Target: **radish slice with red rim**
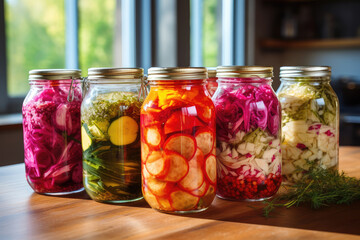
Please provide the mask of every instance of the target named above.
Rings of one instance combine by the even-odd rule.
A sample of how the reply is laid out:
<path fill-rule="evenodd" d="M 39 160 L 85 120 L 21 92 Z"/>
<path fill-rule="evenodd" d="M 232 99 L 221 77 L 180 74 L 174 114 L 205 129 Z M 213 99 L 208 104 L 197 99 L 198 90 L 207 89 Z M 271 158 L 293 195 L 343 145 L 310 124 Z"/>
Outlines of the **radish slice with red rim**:
<path fill-rule="evenodd" d="M 194 156 L 196 149 L 196 140 L 191 135 L 183 134 L 175 134 L 168 138 L 165 143 L 164 145 L 164 149 L 174 151 L 180 154 L 184 157 L 189 160 L 190 159 Z"/>
<path fill-rule="evenodd" d="M 198 130 L 195 135 L 196 143 L 197 143 L 197 147 L 201 149 L 201 150 L 204 154 L 205 155 L 209 154 L 213 149 L 214 143 L 214 139 L 215 139 L 213 131 L 209 128 L 204 128 L 199 130 Z"/>
<path fill-rule="evenodd" d="M 210 155 L 205 159 L 204 168 L 206 175 L 207 179 L 211 182 L 209 183 L 215 184 L 216 182 L 216 157 L 214 155 Z"/>
<path fill-rule="evenodd" d="M 166 151 L 166 156 L 167 160 L 169 163 L 169 168 L 167 173 L 163 178 L 165 181 L 176 182 L 180 181 L 188 172 L 189 169 L 188 162 L 184 157 L 177 153 L 176 152 Z"/>
<path fill-rule="evenodd" d="M 148 126 L 145 130 L 145 136 L 146 142 L 150 145 L 154 147 L 158 147 L 160 144 L 162 140 L 162 136 L 160 128 L 156 125 L 153 126 L 149 127 Z"/>
<path fill-rule="evenodd" d="M 173 186 L 173 184 L 172 183 L 156 179 L 156 178 L 151 177 L 146 179 L 146 184 L 149 189 L 154 195 L 159 196 L 161 197 L 169 194 Z"/>
<path fill-rule="evenodd" d="M 164 157 L 161 151 L 153 151 L 148 157 L 146 161 L 145 166 L 148 172 L 152 175 L 156 177 L 161 177 L 167 174 L 169 167 L 169 163 L 168 158 Z"/>
<path fill-rule="evenodd" d="M 178 190 L 176 190 L 170 194 L 170 202 L 172 207 L 176 210 L 180 211 L 184 211 L 194 209 L 197 205 L 199 201 L 199 198 L 188 193 L 184 191 Z"/>
<path fill-rule="evenodd" d="M 204 178 L 202 170 L 202 164 L 204 160 L 204 156 L 200 149 L 198 148 L 194 156 L 188 163 L 189 166 L 189 170 L 185 177 L 179 182 L 179 186 L 184 189 L 188 191 L 191 191 L 197 189 L 203 184 L 204 180 Z"/>
<path fill-rule="evenodd" d="M 202 184 L 199 188 L 192 191 L 191 194 L 193 194 L 193 195 L 201 197 L 204 196 L 208 189 L 209 184 L 205 181 L 204 180 Z"/>

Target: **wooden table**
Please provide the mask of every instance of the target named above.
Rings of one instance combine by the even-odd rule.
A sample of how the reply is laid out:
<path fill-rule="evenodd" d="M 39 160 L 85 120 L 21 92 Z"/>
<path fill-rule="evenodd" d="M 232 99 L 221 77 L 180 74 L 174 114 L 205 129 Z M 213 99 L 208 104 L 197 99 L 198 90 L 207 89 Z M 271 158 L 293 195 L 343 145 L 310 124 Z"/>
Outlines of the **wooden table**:
<path fill-rule="evenodd" d="M 280 209 L 270 218 L 263 217 L 261 210 L 255 207 L 261 207 L 262 203 L 232 202 L 216 198 L 211 207 L 203 213 L 184 215 L 180 216 L 160 213 L 152 209 L 143 201 L 131 204 L 122 204 L 115 205 L 98 203 L 89 199 L 85 193 L 64 197 L 54 197 L 35 194 L 25 181 L 24 164 L 0 167 L 0 239 L 126 239 L 188 239 L 192 240 L 203 239 L 326 239 L 360 239 L 360 200 L 348 206 L 335 206 L 314 211 L 307 206 L 289 209 Z M 340 168 L 352 176 L 360 177 L 360 147 L 340 147 Z"/>

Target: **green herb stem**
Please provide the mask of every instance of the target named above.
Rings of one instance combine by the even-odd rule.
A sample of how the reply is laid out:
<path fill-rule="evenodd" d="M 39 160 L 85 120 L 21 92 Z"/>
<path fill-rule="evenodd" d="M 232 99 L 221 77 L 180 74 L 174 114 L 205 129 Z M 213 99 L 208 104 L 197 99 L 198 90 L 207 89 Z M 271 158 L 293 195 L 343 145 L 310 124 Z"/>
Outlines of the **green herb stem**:
<path fill-rule="evenodd" d="M 264 202 L 265 206 L 263 210 L 264 216 L 268 217 L 272 211 L 279 207 L 283 207 L 288 208 L 302 204 L 309 203 L 311 207 L 316 209 L 322 207 L 340 204 L 351 204 L 353 201 L 360 200 L 360 180 L 353 177 L 346 176 L 344 172 L 340 173 L 337 171 L 319 168 L 311 168 L 309 172 L 305 174 L 304 178 L 294 183 L 295 184 L 288 187 L 286 192 L 268 201 Z"/>

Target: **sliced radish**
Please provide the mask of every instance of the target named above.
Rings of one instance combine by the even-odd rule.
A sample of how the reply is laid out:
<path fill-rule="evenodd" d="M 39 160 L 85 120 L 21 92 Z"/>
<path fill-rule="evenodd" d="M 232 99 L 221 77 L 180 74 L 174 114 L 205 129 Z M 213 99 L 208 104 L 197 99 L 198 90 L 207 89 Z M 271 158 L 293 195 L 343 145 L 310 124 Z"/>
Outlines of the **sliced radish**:
<path fill-rule="evenodd" d="M 151 207 L 156 209 L 160 209 L 160 206 L 155 195 L 151 193 L 151 191 L 145 186 L 143 186 L 143 196 L 144 198 Z"/>
<path fill-rule="evenodd" d="M 180 211 L 184 211 L 193 209 L 197 206 L 199 199 L 199 198 L 188 193 L 184 191 L 178 190 L 176 190 L 170 194 L 170 202 L 172 207 L 176 210 Z"/>
<path fill-rule="evenodd" d="M 187 160 L 182 156 L 175 152 L 167 151 L 166 154 L 167 161 L 169 162 L 169 169 L 167 173 L 163 179 L 166 181 L 173 182 L 177 182 L 181 180 L 188 172 L 189 168 Z"/>
<path fill-rule="evenodd" d="M 191 159 L 194 155 L 196 150 L 196 141 L 191 135 L 181 134 L 176 134 L 172 136 L 165 142 L 164 147 L 167 150 L 171 150 L 179 153 L 187 159 Z"/>
<path fill-rule="evenodd" d="M 199 130 L 198 130 L 195 135 L 197 145 L 205 155 L 209 154 L 213 149 L 214 143 L 214 135 L 213 131 L 209 128 L 204 128 Z"/>
<path fill-rule="evenodd" d="M 179 182 L 180 187 L 188 191 L 191 191 L 197 189 L 203 184 L 204 180 L 204 178 L 202 170 L 202 165 L 201 165 L 203 162 L 204 156 L 201 150 L 198 148 L 193 158 L 188 162 L 189 166 L 189 170 L 185 177 Z"/>
<path fill-rule="evenodd" d="M 207 190 L 205 195 L 202 198 L 204 207 L 205 206 L 210 206 L 215 197 L 215 192 L 216 190 L 214 186 L 210 185 Z"/>
<path fill-rule="evenodd" d="M 201 126 L 203 125 L 197 117 L 185 114 L 180 111 L 175 111 L 166 122 L 164 128 L 165 135 L 170 133 L 184 131 L 192 129 L 194 127 Z"/>
<path fill-rule="evenodd" d="M 142 178 L 145 183 L 147 179 L 151 177 L 150 173 L 148 172 L 145 166 L 146 165 L 142 165 Z"/>
<path fill-rule="evenodd" d="M 171 205 L 169 200 L 166 198 L 158 197 L 157 199 L 160 206 L 160 209 L 166 211 L 172 211 L 174 210 Z"/>
<path fill-rule="evenodd" d="M 162 140 L 162 137 L 160 127 L 156 125 L 153 126 L 149 127 L 148 126 L 145 130 L 145 136 L 146 142 L 150 145 L 154 147 L 158 147 L 160 144 Z"/>
<path fill-rule="evenodd" d="M 146 179 L 145 183 L 149 189 L 154 195 L 159 196 L 164 196 L 169 194 L 173 186 L 173 184 L 172 183 L 156 179 L 152 177 L 151 177 L 147 179 Z"/>
<path fill-rule="evenodd" d="M 142 142 L 141 143 L 141 159 L 143 163 L 145 163 L 147 158 L 149 154 L 149 148 L 147 144 Z"/>
<path fill-rule="evenodd" d="M 213 155 L 209 155 L 205 160 L 205 166 L 204 166 L 207 179 L 211 182 L 209 183 L 215 184 L 216 182 L 216 157 Z"/>
<path fill-rule="evenodd" d="M 204 196 L 208 189 L 209 185 L 206 181 L 203 181 L 202 185 L 197 189 L 192 191 L 191 193 L 196 196 L 202 197 L 203 196 Z"/>
<path fill-rule="evenodd" d="M 169 163 L 168 158 L 164 157 L 160 151 L 152 151 L 154 152 L 150 153 L 146 161 L 145 165 L 148 172 L 152 175 L 156 177 L 161 177 L 168 173 L 169 167 Z"/>

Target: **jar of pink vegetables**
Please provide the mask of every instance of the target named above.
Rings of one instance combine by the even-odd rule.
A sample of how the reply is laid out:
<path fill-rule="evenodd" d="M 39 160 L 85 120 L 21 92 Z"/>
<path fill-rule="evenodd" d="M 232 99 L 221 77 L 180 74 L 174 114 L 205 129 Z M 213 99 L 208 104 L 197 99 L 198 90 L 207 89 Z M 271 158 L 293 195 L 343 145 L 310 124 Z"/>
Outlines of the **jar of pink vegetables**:
<path fill-rule="evenodd" d="M 216 140 L 217 152 L 216 150 L 217 166 L 217 196 L 224 199 L 235 200 L 261 200 L 266 199 L 274 195 L 280 186 L 281 182 L 281 174 L 280 125 L 280 104 L 271 86 L 273 71 L 273 67 L 247 66 L 222 66 L 217 68 L 218 88 L 212 99 L 215 105 L 216 117 L 216 129 L 217 133 Z"/>
<path fill-rule="evenodd" d="M 29 77 L 30 90 L 25 99 L 22 107 L 23 119 L 24 149 L 24 157 L 26 172 L 26 177 L 29 184 L 35 192 L 45 194 L 56 195 L 73 193 L 83 190 L 82 177 L 82 155 L 80 121 L 80 108 L 82 99 L 81 88 L 81 70 L 53 69 L 45 69 L 43 70 L 30 70 Z"/>

